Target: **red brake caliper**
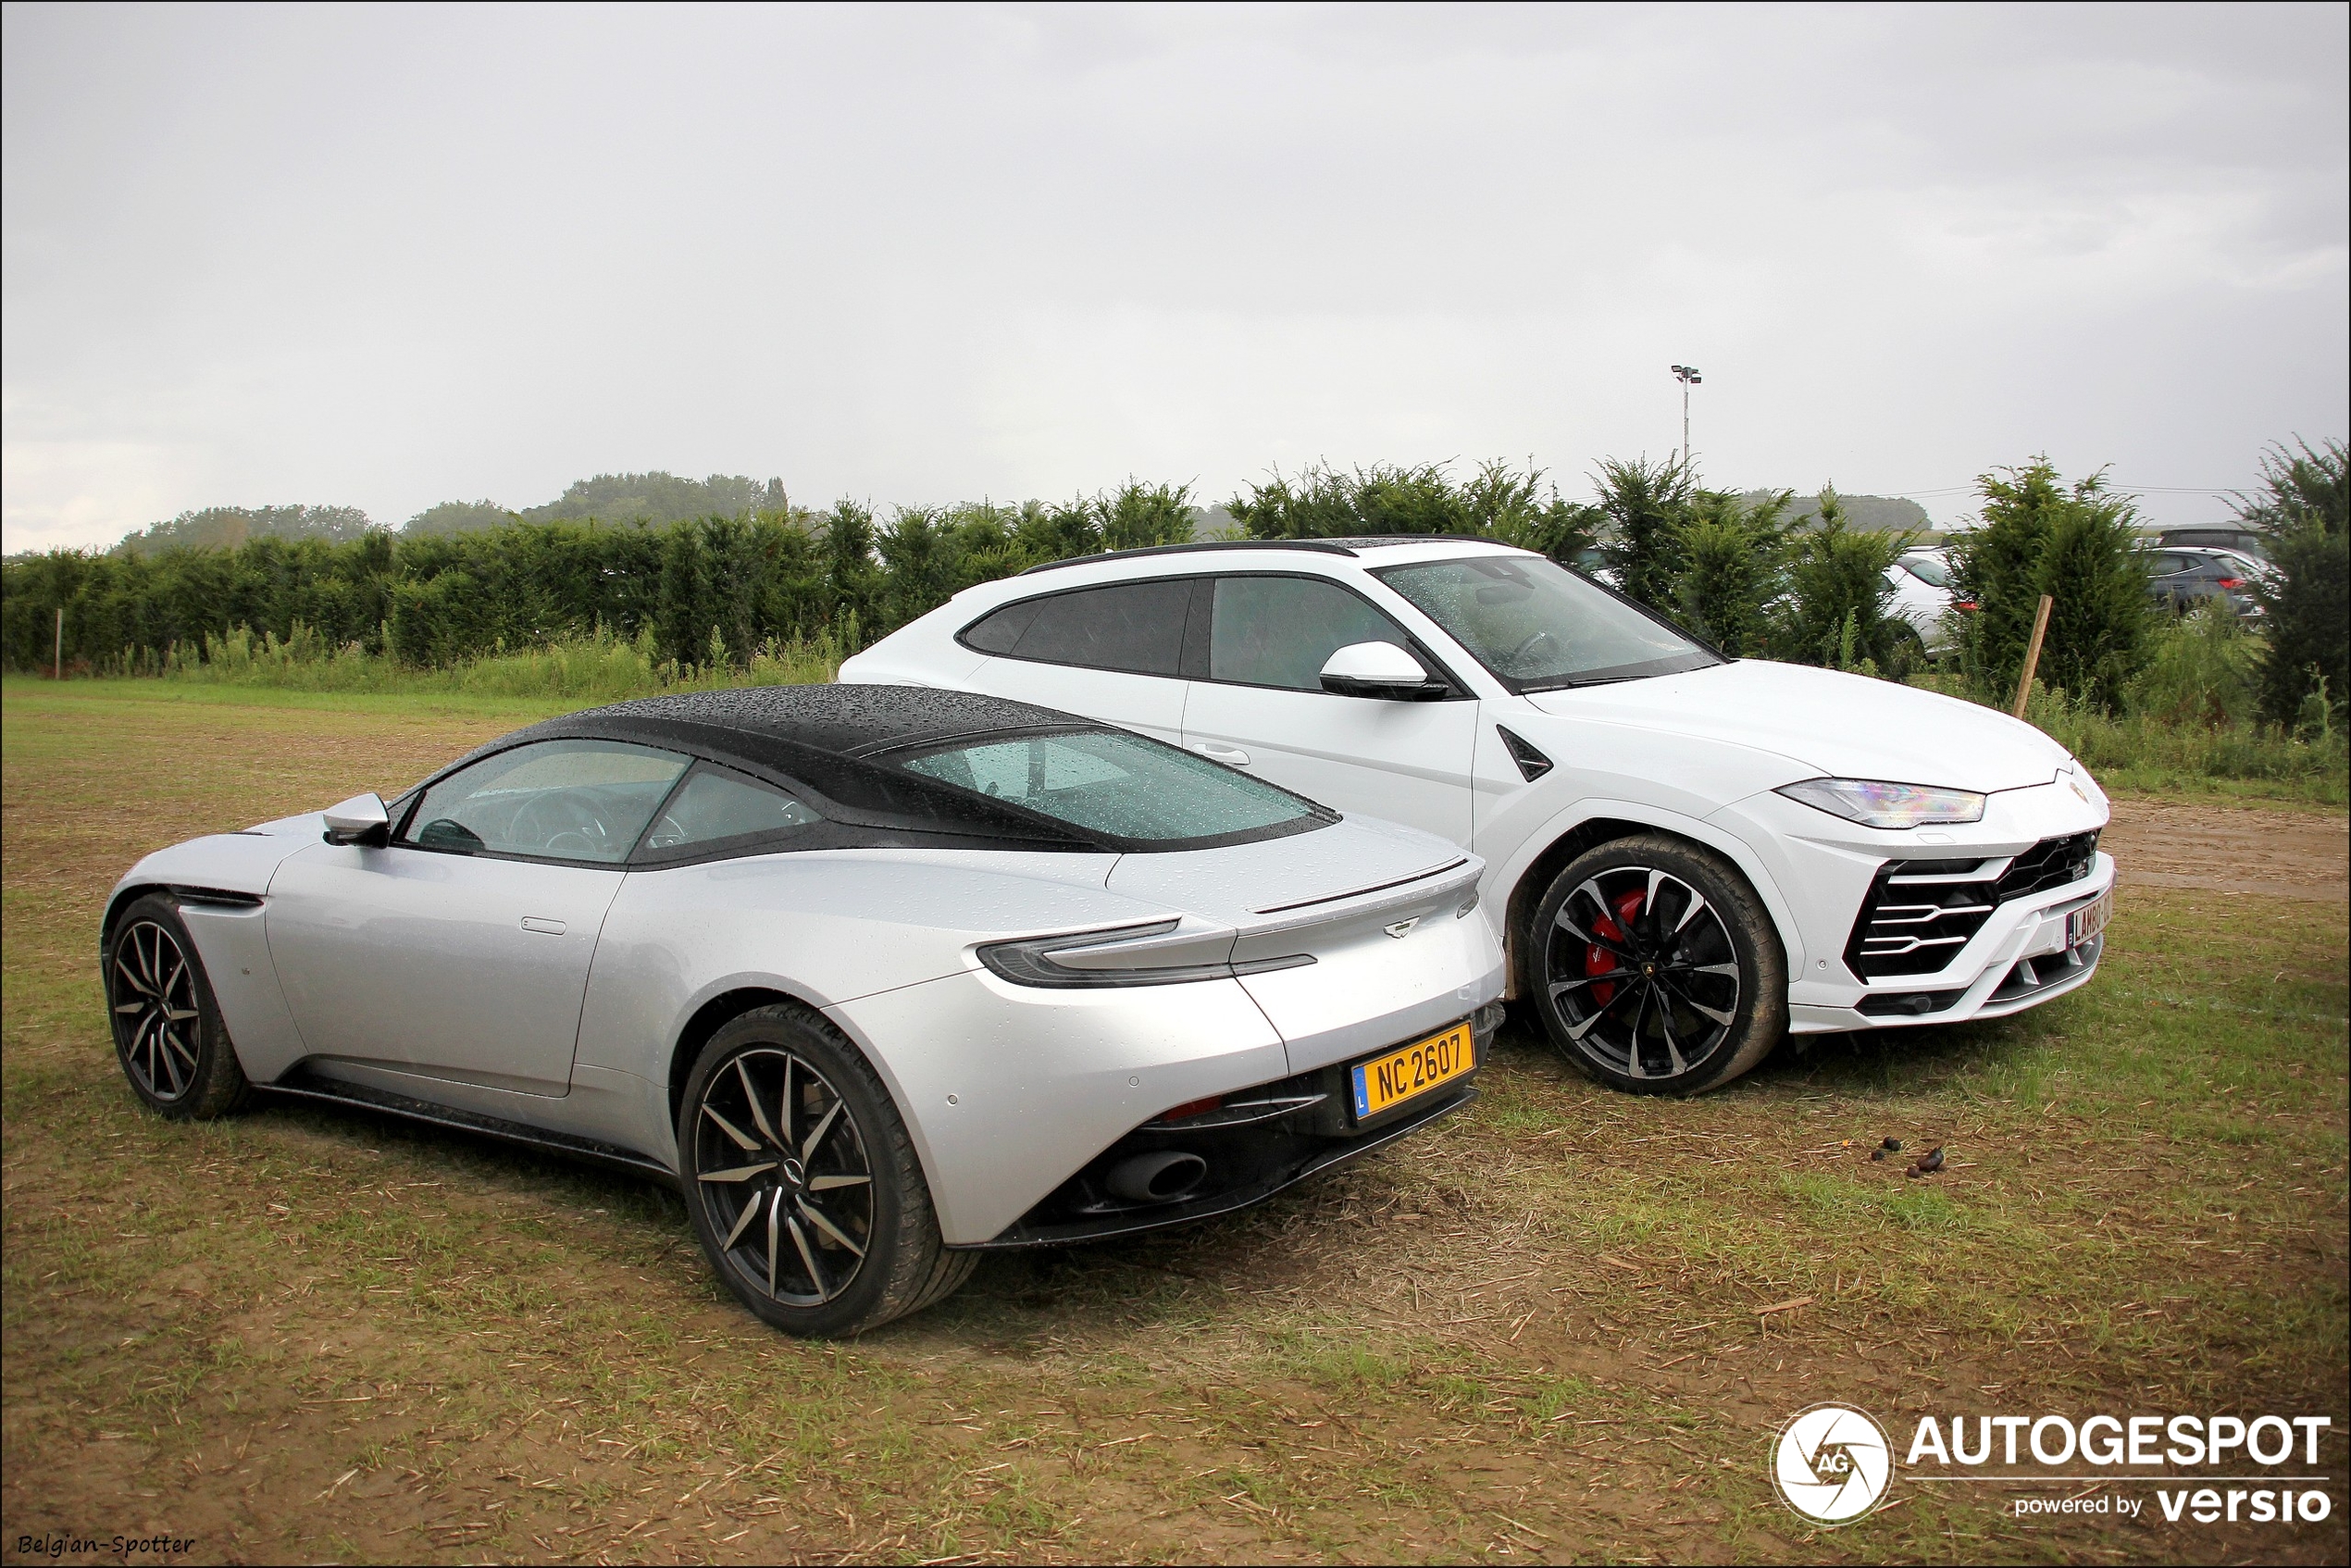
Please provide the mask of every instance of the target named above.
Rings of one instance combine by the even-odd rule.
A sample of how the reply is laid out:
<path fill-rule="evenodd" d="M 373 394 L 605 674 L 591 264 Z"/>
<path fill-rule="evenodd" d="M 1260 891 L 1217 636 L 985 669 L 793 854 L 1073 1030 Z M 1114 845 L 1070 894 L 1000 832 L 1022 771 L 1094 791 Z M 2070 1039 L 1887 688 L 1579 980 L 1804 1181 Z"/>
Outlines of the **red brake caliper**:
<path fill-rule="evenodd" d="M 1618 920 L 1603 915 L 1594 923 L 1594 935 L 1608 940 L 1622 943 L 1627 940 L 1619 920 L 1628 927 L 1635 919 L 1642 899 L 1642 890 L 1636 889 L 1621 896 L 1615 903 Z M 1605 974 L 1621 967 L 1619 957 L 1597 942 L 1586 945 L 1586 976 Z M 1595 1008 L 1606 1007 L 1613 997 L 1615 982 L 1601 980 L 1591 987 Z"/>

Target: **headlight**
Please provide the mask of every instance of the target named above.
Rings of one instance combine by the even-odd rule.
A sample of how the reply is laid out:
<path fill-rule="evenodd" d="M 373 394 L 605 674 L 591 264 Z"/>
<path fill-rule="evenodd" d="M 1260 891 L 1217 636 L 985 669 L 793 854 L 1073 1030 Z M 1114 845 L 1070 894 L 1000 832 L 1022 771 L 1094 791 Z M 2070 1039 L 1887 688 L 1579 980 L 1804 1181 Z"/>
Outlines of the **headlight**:
<path fill-rule="evenodd" d="M 1785 786 L 1775 792 L 1835 815 L 1877 828 L 1900 829 L 1922 825 L 1972 823 L 1982 820 L 1986 796 L 1977 791 L 1873 780 L 1818 778 Z"/>

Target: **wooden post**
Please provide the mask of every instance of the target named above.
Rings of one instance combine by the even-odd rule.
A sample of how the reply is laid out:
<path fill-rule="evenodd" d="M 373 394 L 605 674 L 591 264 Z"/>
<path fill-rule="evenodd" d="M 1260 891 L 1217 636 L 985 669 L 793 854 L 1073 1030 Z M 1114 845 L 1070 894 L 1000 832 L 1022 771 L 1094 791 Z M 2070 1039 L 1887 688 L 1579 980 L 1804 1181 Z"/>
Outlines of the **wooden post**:
<path fill-rule="evenodd" d="M 63 608 L 61 604 L 56 612 L 56 628 L 54 650 L 55 664 L 54 678 L 61 681 L 62 678 L 62 640 Z"/>
<path fill-rule="evenodd" d="M 2024 717 L 2053 604 L 2052 596 L 2045 593 L 2040 598 L 2025 659 L 2012 707 L 2012 715 L 2019 718 Z"/>

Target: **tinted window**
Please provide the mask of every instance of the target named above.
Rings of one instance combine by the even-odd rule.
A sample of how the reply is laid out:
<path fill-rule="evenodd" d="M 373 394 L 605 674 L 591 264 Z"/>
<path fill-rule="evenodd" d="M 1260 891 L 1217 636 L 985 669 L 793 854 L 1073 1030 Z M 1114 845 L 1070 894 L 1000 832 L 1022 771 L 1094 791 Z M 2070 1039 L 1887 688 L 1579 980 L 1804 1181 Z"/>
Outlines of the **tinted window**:
<path fill-rule="evenodd" d="M 1492 672 L 1524 691 L 1549 690 L 1686 671 L 1722 662 L 1719 657 L 1673 628 L 1545 558 L 1495 555 L 1385 568 L 1376 575 L 1447 630 Z"/>
<path fill-rule="evenodd" d="M 731 840 L 772 838 L 820 820 L 818 815 L 787 791 L 757 780 L 705 765 L 697 769 L 660 810 L 644 840 L 644 852 L 658 856 L 691 853 Z"/>
<path fill-rule="evenodd" d="M 1392 622 L 1350 591 L 1325 581 L 1291 577 L 1248 575 L 1215 579 L 1209 666 L 1211 679 L 1318 691 L 1320 672 L 1334 652 L 1350 644 L 1375 641 L 1407 648 L 1409 640 Z"/>
<path fill-rule="evenodd" d="M 966 628 L 963 639 L 966 644 L 980 652 L 1003 655 L 1012 655 L 1023 635 L 1034 621 L 1043 601 L 1032 600 L 999 610 Z"/>
<path fill-rule="evenodd" d="M 600 863 L 618 862 L 626 856 L 690 760 L 668 752 L 609 741 L 582 740 L 545 741 L 511 749 L 459 770 L 428 788 L 411 819 L 405 840 L 420 847 Z"/>
<path fill-rule="evenodd" d="M 898 765 L 928 778 L 1013 804 L 1110 838 L 1155 845 L 1303 828 L 1328 819 L 1307 801 L 1263 781 L 1155 741 L 1123 732 L 1082 732 L 1012 739 L 943 749 L 902 761 Z"/>
<path fill-rule="evenodd" d="M 1192 585 L 1188 580 L 1126 583 L 1054 595 L 1006 607 L 975 624 L 964 632 L 964 642 L 979 651 L 1028 659 L 1135 673 L 1169 676 L 1176 675 Z"/>
<path fill-rule="evenodd" d="M 2204 547 L 2238 548 L 2252 536 L 2240 530 L 2229 529 L 2168 530 L 2162 537 L 2162 543 L 2181 547 Z"/>

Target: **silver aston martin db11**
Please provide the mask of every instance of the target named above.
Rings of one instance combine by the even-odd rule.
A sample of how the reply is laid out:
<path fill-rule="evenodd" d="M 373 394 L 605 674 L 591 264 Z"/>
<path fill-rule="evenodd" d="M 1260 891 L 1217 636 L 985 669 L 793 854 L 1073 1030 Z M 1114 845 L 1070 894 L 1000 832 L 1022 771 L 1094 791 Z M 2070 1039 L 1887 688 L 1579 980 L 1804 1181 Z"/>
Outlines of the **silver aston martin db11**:
<path fill-rule="evenodd" d="M 755 1313 L 794 1334 L 851 1333 L 924 1307 L 959 1286 L 983 1251 L 1111 1237 L 1233 1211 L 1462 1106 L 1499 1011 L 1502 963 L 1489 923 L 1472 915 L 1480 863 L 1433 835 L 1340 814 L 1218 764 L 1099 722 L 984 695 L 880 685 L 712 691 L 620 703 L 521 729 L 454 763 L 388 805 L 376 795 L 149 854 L 114 890 L 102 927 L 103 970 L 120 1063 L 135 1092 L 167 1116 L 216 1117 L 256 1092 L 350 1104 L 542 1146 L 675 1184 L 715 1269 Z"/>

